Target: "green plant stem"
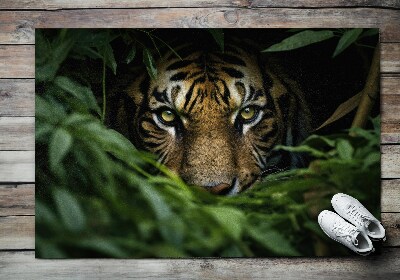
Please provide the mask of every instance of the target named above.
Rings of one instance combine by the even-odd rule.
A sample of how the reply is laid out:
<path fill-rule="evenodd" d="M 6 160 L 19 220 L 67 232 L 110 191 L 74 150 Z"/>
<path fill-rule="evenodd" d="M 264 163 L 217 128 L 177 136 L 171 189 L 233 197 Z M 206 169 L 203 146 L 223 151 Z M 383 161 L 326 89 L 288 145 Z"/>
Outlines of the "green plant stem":
<path fill-rule="evenodd" d="M 379 91 L 379 65 L 380 49 L 378 44 L 375 49 L 370 68 L 366 82 L 364 87 L 362 91 L 361 98 L 359 105 L 351 127 L 359 127 L 363 128 L 366 124 L 370 113 L 375 102 L 378 97 Z"/>
<path fill-rule="evenodd" d="M 103 65 L 102 82 L 102 97 L 103 101 L 102 108 L 102 115 L 101 119 L 104 124 L 105 119 L 106 109 L 106 63 L 104 57 L 103 59 Z"/>

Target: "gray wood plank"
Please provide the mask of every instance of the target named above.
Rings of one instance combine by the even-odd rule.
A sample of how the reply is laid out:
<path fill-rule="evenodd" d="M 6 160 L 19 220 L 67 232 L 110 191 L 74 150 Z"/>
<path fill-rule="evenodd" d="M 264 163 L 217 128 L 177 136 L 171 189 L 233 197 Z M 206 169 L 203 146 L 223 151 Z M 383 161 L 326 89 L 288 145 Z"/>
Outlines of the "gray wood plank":
<path fill-rule="evenodd" d="M 385 179 L 394 178 L 399 178 L 400 176 L 400 146 L 396 145 L 385 145 L 381 146 L 381 178 L 387 178 Z"/>
<path fill-rule="evenodd" d="M 34 151 L 0 151 L 0 182 L 25 182 L 29 183 L 35 181 L 35 175 L 34 162 L 35 158 Z"/>
<path fill-rule="evenodd" d="M 35 237 L 35 216 L 6 216 L 4 217 L 0 217 L 0 250 L 9 250 L 34 249 L 35 245 L 34 241 Z M 400 246 L 400 213 L 382 213 L 381 219 L 382 223 L 386 230 L 387 241 L 383 243 L 384 247 Z"/>
<path fill-rule="evenodd" d="M 35 121 L 34 117 L 0 117 L 0 150 L 28 150 L 32 151 L 35 147 Z"/>
<path fill-rule="evenodd" d="M 399 73 L 400 71 L 400 44 L 396 44 L 394 43 L 392 44 L 381 44 L 381 73 Z"/>
<path fill-rule="evenodd" d="M 35 230 L 34 232 L 35 224 L 35 216 L 9 216 L 7 217 L 0 217 L 0 249 L 5 250 L 9 250 L 34 249 L 35 243 Z"/>
<path fill-rule="evenodd" d="M 400 274 L 400 248 L 388 248 L 383 250 L 381 255 L 376 255 L 365 257 L 358 256 L 342 258 L 275 258 L 241 259 L 165 259 L 152 260 L 150 259 L 138 260 L 93 259 L 61 260 L 54 260 L 34 259 L 34 252 L 0 252 L 0 267 L 2 271 L 2 278 L 7 279 L 144 279 L 183 279 L 187 280 L 196 279 L 315 279 L 392 279 Z"/>
<path fill-rule="evenodd" d="M 30 45 L 0 45 L 0 78 L 34 78 L 35 74 L 35 64 L 34 66 L 35 53 L 34 46 Z"/>
<path fill-rule="evenodd" d="M 25 185 L 0 185 L 0 216 L 28 215 L 35 215 L 35 185 L 31 184 L 27 184 Z"/>
<path fill-rule="evenodd" d="M 221 27 L 228 28 L 318 28 L 352 28 L 356 27 L 373 28 L 381 28 L 381 42 L 400 42 L 400 13 L 393 9 L 363 8 L 352 9 L 344 8 L 303 9 L 295 8 L 254 8 L 250 9 L 217 7 L 211 8 L 179 8 L 157 9 L 152 8 L 130 9 L 81 9 L 49 11 L 0 11 L 0 43 L 7 44 L 34 44 L 34 28 L 155 28 L 161 27 L 178 28 L 192 27 L 197 28 Z M 87 1 L 80 1 L 83 5 Z"/>
<path fill-rule="evenodd" d="M 400 180 L 396 179 L 394 180 L 382 180 L 381 183 L 381 187 L 382 191 L 381 196 L 381 211 L 384 212 L 400 212 Z"/>
<path fill-rule="evenodd" d="M 34 69 L 34 45 L 0 45 L 0 59 L 3 61 L 0 65 L 0 78 L 34 78 L 35 74 Z M 386 73 L 395 74 L 400 73 L 400 43 L 381 43 L 381 72 Z"/>
<path fill-rule="evenodd" d="M 34 182 L 34 151 L 0 151 L 0 182 Z M 381 156 L 382 161 L 381 178 L 385 179 L 400 178 L 400 146 L 394 145 L 385 145 L 381 146 L 382 158 Z"/>
<path fill-rule="evenodd" d="M 34 215 L 35 211 L 34 209 L 35 189 L 35 184 L 23 184 L 21 185 L 0 185 L 0 216 L 29 215 Z M 381 211 L 384 213 L 396 212 L 400 213 L 400 180 L 397 179 L 393 180 L 382 180 L 381 207 Z"/>
<path fill-rule="evenodd" d="M 0 79 L 0 117 L 7 116 L 34 116 L 35 112 L 35 104 L 34 99 L 35 95 L 35 89 L 34 80 L 30 79 Z"/>
<path fill-rule="evenodd" d="M 137 0 L 133 1 L 127 0 L 89 0 L 85 1 L 75 0 L 60 0 L 56 1 L 48 0 L 35 1 L 27 0 L 3 0 L 0 4 L 0 9 L 18 9 L 22 10 L 37 9 L 49 10 L 79 8 L 163 8 L 186 7 L 245 7 L 249 8 L 264 7 L 276 7 L 280 8 L 285 7 L 289 8 L 294 7 L 302 8 L 309 7 L 350 7 L 375 7 L 396 8 L 400 8 L 400 3 L 395 0 L 351 0 L 333 0 L 329 1 L 323 0 L 284 1 L 264 0 L 254 0 L 250 1 L 244 0 L 237 0 L 233 1 L 227 0 L 190 0 L 192 1 L 178 0 L 161 1 L 153 0 Z"/>

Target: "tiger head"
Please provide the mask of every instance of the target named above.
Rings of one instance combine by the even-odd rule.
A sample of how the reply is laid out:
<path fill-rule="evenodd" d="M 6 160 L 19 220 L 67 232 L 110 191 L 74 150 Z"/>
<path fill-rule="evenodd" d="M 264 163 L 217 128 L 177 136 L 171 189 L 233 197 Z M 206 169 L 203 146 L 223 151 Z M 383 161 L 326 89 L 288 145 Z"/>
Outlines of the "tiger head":
<path fill-rule="evenodd" d="M 293 82 L 282 80 L 277 73 L 260 58 L 259 51 L 250 51 L 237 45 L 226 45 L 225 52 L 207 51 L 188 45 L 176 50 L 181 54 L 182 60 L 170 52 L 161 57 L 156 63 L 158 75 L 156 79 L 150 79 L 146 73 L 130 85 L 126 91 L 131 101 L 130 109 L 125 111 L 134 144 L 138 147 L 158 155 L 160 162 L 179 175 L 189 184 L 201 186 L 213 193 L 232 195 L 238 193 L 250 187 L 263 173 L 283 160 L 282 154 L 272 150 L 278 144 L 293 144 L 303 138 L 308 127 L 308 119 L 307 110 Z"/>

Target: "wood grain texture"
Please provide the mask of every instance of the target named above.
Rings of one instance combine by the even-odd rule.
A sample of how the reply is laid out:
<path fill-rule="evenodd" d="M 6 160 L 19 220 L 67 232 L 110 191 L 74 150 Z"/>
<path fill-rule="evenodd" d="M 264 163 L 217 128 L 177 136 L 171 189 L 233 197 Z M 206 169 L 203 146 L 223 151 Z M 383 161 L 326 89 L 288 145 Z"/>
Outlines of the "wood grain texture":
<path fill-rule="evenodd" d="M 394 44 L 381 44 L 381 73 L 400 73 L 400 44 L 396 44 L 392 43 Z"/>
<path fill-rule="evenodd" d="M 0 151 L 0 182 L 34 182 L 34 151 Z M 381 155 L 381 178 L 385 179 L 400 178 L 400 146 L 394 145 L 381 146 L 382 157 Z"/>
<path fill-rule="evenodd" d="M 31 184 L 27 184 L 25 185 L 0 185 L 0 216 L 28 215 L 35 215 L 35 185 Z"/>
<path fill-rule="evenodd" d="M 168 1 L 150 0 L 89 0 L 85 1 L 77 0 L 1 0 L 0 5 L 0 45 L 0 79 L 0 117 L 34 116 L 34 110 L 34 47 L 24 44 L 34 44 L 34 28 L 69 27 L 126 27 L 264 27 L 380 27 L 381 42 L 400 42 L 400 2 L 396 0 L 314 0 L 292 1 L 254 0 L 172 0 Z M 398 278 L 400 274 L 400 248 L 384 248 L 382 255 L 360 258 L 318 258 L 215 259 L 154 260 L 35 260 L 33 251 L 0 251 L 0 279 L 116 279 L 120 278 L 153 279 L 247 279 L 284 278 L 288 279 L 313 278 L 351 279 L 358 278 Z M 32 215 L 34 211 L 34 185 L 15 186 L 15 182 L 34 182 L 34 151 L 0 151 L 0 182 L 14 182 L 0 187 L 0 247 L 4 250 L 33 249 L 34 216 L 16 216 L 17 215 Z M 400 144 L 399 77 L 400 69 L 400 47 L 396 44 L 383 44 L 382 49 L 382 72 L 389 74 L 383 76 L 381 85 L 382 123 L 382 143 Z M 400 202 L 399 179 L 382 181 L 382 219 L 388 231 L 387 246 L 400 246 Z M 382 148 L 382 176 L 388 178 L 400 178 L 400 146 L 385 144 Z M 11 141 L 19 130 L 12 132 L 8 128 L 0 132 L 0 150 L 6 148 L 27 149 L 27 144 Z M 4 131 L 14 136 L 2 136 Z"/>
<path fill-rule="evenodd" d="M 3 61 L 0 65 L 0 78 L 35 78 L 34 57 L 34 45 L 0 45 L 0 59 Z M 400 43 L 381 43 L 381 72 L 393 74 L 400 73 Z"/>
<path fill-rule="evenodd" d="M 384 226 L 386 231 L 387 239 L 385 243 L 382 245 L 389 247 L 400 246 L 400 213 L 382 213 L 382 223 Z"/>
<path fill-rule="evenodd" d="M 0 151 L 0 182 L 35 182 L 34 151 Z"/>
<path fill-rule="evenodd" d="M 196 279 L 319 279 L 392 279 L 400 274 L 400 250 L 393 248 L 382 249 L 381 255 L 377 255 L 365 257 L 327 258 L 314 259 L 306 258 L 277 258 L 255 259 L 193 259 L 171 260 L 166 259 L 152 260 L 148 259 L 138 260 L 93 259 L 75 260 L 52 260 L 34 259 L 34 252 L 0 252 L 0 268 L 2 268 L 2 278 L 7 279 L 126 279 L 183 279 L 187 280 Z"/>
<path fill-rule="evenodd" d="M 30 79 L 22 80 L 24 79 L 0 79 L 0 117 L 7 116 L 34 116 L 35 110 L 35 103 L 34 99 L 35 87 L 34 80 Z"/>
<path fill-rule="evenodd" d="M 394 178 L 400 178 L 400 146 L 396 145 L 383 145 L 385 146 L 381 146 L 381 178 L 387 178 L 385 179 Z"/>
<path fill-rule="evenodd" d="M 14 9 L 27 10 L 31 9 L 40 10 L 46 10 L 86 8 L 162 8 L 185 7 L 245 7 L 249 8 L 266 7 L 284 7 L 288 8 L 295 7 L 347 7 L 351 8 L 356 7 L 373 7 L 396 8 L 400 8 L 400 3 L 395 0 L 355 0 L 351 1 L 347 0 L 336 0 L 332 1 L 320 0 L 288 1 L 260 0 L 193 0 L 189 1 L 181 0 L 172 0 L 165 2 L 157 0 L 91 0 L 84 1 L 76 0 L 60 0 L 56 1 L 48 0 L 35 1 L 29 0 L 23 0 L 19 1 L 11 0 L 3 0 L 0 4 L 0 9 Z"/>
<path fill-rule="evenodd" d="M 400 182 L 399 178 L 394 180 L 382 180 L 381 183 L 381 211 L 384 212 L 400 212 Z"/>
<path fill-rule="evenodd" d="M 0 217 L 0 250 L 17 249 L 35 249 L 34 239 L 35 237 L 35 216 L 6 216 L 4 217 Z M 382 218 L 381 216 L 382 223 L 386 230 L 387 242 L 383 242 L 382 246 L 389 247 L 400 246 L 400 213 L 382 213 Z"/>
<path fill-rule="evenodd" d="M 34 229 L 35 225 L 35 216 L 8 216 L 6 217 L 0 217 L 0 225 L 1 223 L 0 232 L 0 250 L 21 249 L 34 249 L 35 233 Z"/>
<path fill-rule="evenodd" d="M 34 117 L 0 117 L 0 150 L 34 150 L 35 146 L 35 121 Z"/>
<path fill-rule="evenodd" d="M 0 45 L 0 78 L 34 78 L 35 72 L 35 67 L 34 63 L 35 59 L 35 55 L 34 46 L 28 45 L 17 45 L 19 46 L 11 45 Z"/>
<path fill-rule="evenodd" d="M 233 28 L 311 28 L 322 28 L 326 27 L 347 28 L 361 27 L 368 28 L 381 28 L 381 42 L 400 42 L 400 14 L 396 10 L 388 9 L 366 8 L 349 9 L 345 8 L 306 9 L 268 8 L 233 8 L 215 7 L 213 8 L 180 8 L 158 9 L 149 8 L 137 9 L 82 9 L 47 11 L 0 11 L 0 42 L 4 44 L 34 44 L 34 28 L 152 28 L 156 27 L 185 28 L 189 27 L 198 28 L 216 27 Z"/>

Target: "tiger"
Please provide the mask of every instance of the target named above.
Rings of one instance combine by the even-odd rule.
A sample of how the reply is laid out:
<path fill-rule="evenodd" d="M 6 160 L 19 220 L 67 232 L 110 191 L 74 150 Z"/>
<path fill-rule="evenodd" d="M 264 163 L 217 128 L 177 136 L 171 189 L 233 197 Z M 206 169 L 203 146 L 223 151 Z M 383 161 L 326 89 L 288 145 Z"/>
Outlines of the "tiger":
<path fill-rule="evenodd" d="M 275 149 L 276 145 L 297 145 L 310 133 L 310 113 L 306 102 L 298 84 L 287 76 L 276 61 L 263 55 L 257 47 L 249 42 L 237 40 L 225 43 L 224 51 L 209 48 L 190 42 L 162 54 L 155 62 L 157 77 L 152 80 L 145 69 L 123 89 L 124 101 L 115 114 L 120 130 L 127 134 L 137 148 L 156 154 L 159 162 L 181 177 L 187 184 L 198 186 L 212 193 L 222 195 L 235 195 L 251 187 L 270 171 L 278 168 L 299 165 L 302 159 Z"/>

